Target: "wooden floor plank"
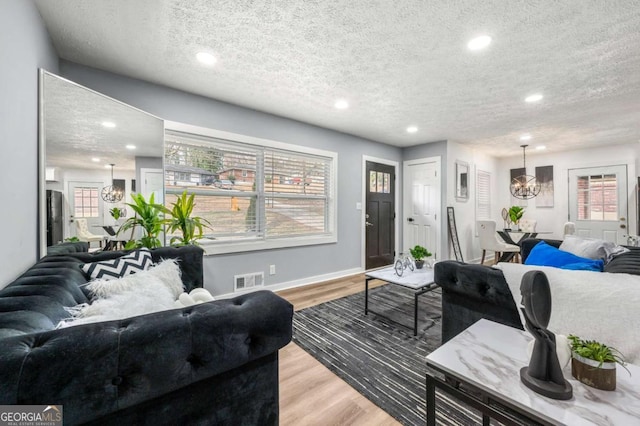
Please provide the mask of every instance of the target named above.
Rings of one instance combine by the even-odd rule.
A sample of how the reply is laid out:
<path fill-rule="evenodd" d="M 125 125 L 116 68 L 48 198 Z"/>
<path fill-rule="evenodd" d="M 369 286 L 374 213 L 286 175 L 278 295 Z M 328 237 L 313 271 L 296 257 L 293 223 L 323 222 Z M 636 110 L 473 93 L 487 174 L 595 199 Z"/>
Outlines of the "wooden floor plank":
<path fill-rule="evenodd" d="M 281 349 L 279 354 L 280 394 L 280 425 L 310 426 L 319 425 L 351 425 L 374 426 L 400 425 L 398 422 L 363 396 L 293 342 Z M 358 274 L 337 280 L 281 291 L 277 293 L 292 303 L 296 311 L 335 299 L 347 296 L 364 290 L 364 274 Z M 371 282 L 371 287 L 382 285 L 379 281 Z"/>

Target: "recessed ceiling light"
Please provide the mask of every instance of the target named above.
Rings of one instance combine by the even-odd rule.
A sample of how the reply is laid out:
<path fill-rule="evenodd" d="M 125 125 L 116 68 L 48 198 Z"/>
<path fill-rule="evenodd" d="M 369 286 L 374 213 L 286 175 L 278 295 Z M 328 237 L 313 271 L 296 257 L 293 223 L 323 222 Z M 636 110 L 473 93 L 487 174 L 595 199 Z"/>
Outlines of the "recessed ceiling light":
<path fill-rule="evenodd" d="M 93 160 L 91 161 L 96 162 L 100 162 L 100 159 L 95 157 L 91 159 Z"/>
<path fill-rule="evenodd" d="M 104 167 L 108 169 L 112 168 L 111 167 L 111 165 L 107 164 L 106 163 Z"/>
<path fill-rule="evenodd" d="M 112 122 L 108 121 L 101 122 L 103 126 L 108 128 L 112 128 L 116 127 L 116 124 Z"/>
<path fill-rule="evenodd" d="M 468 49 L 473 50 L 478 50 L 482 49 L 486 47 L 491 43 L 492 39 L 490 36 L 484 35 L 472 39 L 469 41 L 467 45 Z"/>
<path fill-rule="evenodd" d="M 538 150 L 545 150 L 546 148 L 547 147 L 543 145 L 539 145 L 538 147 L 537 145 L 535 149 Z"/>
<path fill-rule="evenodd" d="M 543 95 L 541 94 L 533 94 L 525 98 L 525 102 L 531 103 L 539 101 L 543 98 Z"/>
<path fill-rule="evenodd" d="M 197 60 L 202 63 L 206 65 L 211 65 L 215 64 L 216 60 L 216 59 L 211 53 L 205 52 L 200 52 L 196 54 L 196 56 Z"/>
<path fill-rule="evenodd" d="M 529 134 L 524 134 L 522 135 L 521 135 L 519 139 L 521 140 L 519 141 L 526 141 L 531 139 L 533 137 Z"/>
<path fill-rule="evenodd" d="M 349 107 L 349 105 L 347 101 L 343 99 L 339 99 L 341 100 L 337 100 L 334 105 L 336 109 L 345 109 Z"/>
<path fill-rule="evenodd" d="M 126 145 L 126 148 L 130 150 L 132 150 L 136 149 L 136 146 L 134 145 Z"/>
<path fill-rule="evenodd" d="M 406 131 L 409 133 L 416 133 L 418 130 L 419 129 L 415 126 L 411 126 L 407 127 Z"/>

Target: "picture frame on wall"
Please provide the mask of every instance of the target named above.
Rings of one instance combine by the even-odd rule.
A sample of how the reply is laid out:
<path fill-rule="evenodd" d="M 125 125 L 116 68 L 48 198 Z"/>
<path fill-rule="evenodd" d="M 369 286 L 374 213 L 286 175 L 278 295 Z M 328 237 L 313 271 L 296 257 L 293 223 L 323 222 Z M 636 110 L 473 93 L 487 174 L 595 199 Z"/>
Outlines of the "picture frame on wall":
<path fill-rule="evenodd" d="M 536 180 L 540 185 L 540 192 L 535 200 L 537 208 L 550 208 L 554 207 L 554 190 L 553 167 L 552 165 L 550 166 L 541 166 L 535 168 L 535 174 Z"/>
<path fill-rule="evenodd" d="M 456 199 L 459 201 L 467 201 L 469 198 L 469 179 L 470 175 L 469 170 L 469 163 L 457 160 L 456 159 L 455 166 L 455 173 L 456 195 Z"/>
<path fill-rule="evenodd" d="M 513 169 L 510 169 L 510 176 L 509 185 L 511 185 L 514 180 L 519 178 L 521 176 L 526 175 L 526 168 L 517 168 Z M 518 199 L 512 195 L 511 196 L 512 204 L 519 205 L 521 205 L 523 201 Z M 521 182 L 521 184 L 526 184 L 526 182 Z"/>

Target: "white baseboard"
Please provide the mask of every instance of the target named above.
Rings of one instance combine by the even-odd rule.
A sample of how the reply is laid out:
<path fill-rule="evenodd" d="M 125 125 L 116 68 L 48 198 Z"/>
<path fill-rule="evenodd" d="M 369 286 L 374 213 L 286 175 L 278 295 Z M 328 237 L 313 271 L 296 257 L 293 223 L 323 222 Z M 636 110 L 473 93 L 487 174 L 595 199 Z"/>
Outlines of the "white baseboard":
<path fill-rule="evenodd" d="M 346 270 L 339 271 L 331 273 L 314 276 L 304 278 L 287 282 L 275 284 L 229 293 L 213 296 L 217 299 L 225 299 L 260 290 L 264 290 L 277 291 L 299 287 L 315 284 L 326 281 L 334 280 L 357 274 L 363 273 L 364 269 L 359 267 Z"/>

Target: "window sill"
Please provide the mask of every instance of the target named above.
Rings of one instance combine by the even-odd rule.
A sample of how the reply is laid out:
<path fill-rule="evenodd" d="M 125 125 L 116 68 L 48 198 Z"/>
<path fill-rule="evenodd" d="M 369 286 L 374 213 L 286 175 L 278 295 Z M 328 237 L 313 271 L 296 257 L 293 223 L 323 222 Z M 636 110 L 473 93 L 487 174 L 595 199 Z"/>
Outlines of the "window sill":
<path fill-rule="evenodd" d="M 235 241 L 233 243 L 219 242 L 216 243 L 212 242 L 205 243 L 204 241 L 200 246 L 205 250 L 205 255 L 212 255 L 238 253 L 254 251 L 296 247 L 313 245 L 330 244 L 338 242 L 336 235 L 326 235 L 328 236 L 300 237 L 281 239 L 259 240 L 245 241 L 247 242 Z"/>

